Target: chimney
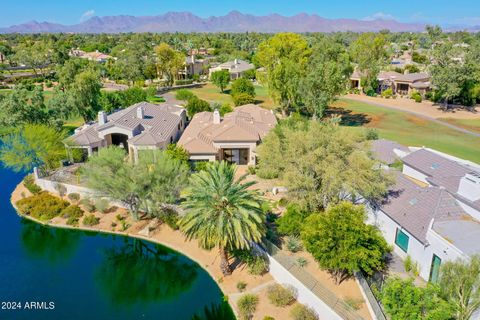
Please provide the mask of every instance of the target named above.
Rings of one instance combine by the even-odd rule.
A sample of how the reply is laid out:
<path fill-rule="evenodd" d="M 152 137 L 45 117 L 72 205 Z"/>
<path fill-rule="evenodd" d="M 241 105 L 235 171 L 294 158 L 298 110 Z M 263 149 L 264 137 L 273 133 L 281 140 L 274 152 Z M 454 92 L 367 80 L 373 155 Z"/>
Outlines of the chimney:
<path fill-rule="evenodd" d="M 144 115 L 144 110 L 143 106 L 139 106 L 137 109 L 137 118 L 142 119 L 144 119 L 145 113 Z"/>
<path fill-rule="evenodd" d="M 221 120 L 220 114 L 218 110 L 219 109 L 215 109 L 213 113 L 213 123 L 216 124 L 220 124 Z"/>
<path fill-rule="evenodd" d="M 99 111 L 98 114 L 98 123 L 99 125 L 103 125 L 103 124 L 107 123 L 108 119 L 107 120 L 107 115 L 105 111 Z"/>
<path fill-rule="evenodd" d="M 474 201 L 480 200 L 480 173 L 476 172 L 471 172 L 466 174 L 461 178 L 458 189 L 458 194 L 463 197 L 473 202 Z"/>
<path fill-rule="evenodd" d="M 191 63 L 194 64 L 195 62 L 195 56 L 193 53 L 191 56 Z"/>
<path fill-rule="evenodd" d="M 234 65 L 237 65 L 238 63 L 238 59 L 234 59 Z"/>

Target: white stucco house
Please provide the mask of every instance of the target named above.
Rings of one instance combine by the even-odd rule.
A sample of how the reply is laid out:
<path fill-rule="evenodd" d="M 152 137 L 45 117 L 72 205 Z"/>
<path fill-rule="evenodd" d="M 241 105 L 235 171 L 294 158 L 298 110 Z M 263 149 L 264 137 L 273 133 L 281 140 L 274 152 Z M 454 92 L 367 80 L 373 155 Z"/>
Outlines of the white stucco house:
<path fill-rule="evenodd" d="M 256 67 L 252 64 L 240 59 L 235 59 L 232 61 L 228 61 L 224 63 L 214 66 L 209 69 L 209 79 L 213 72 L 224 70 L 228 71 L 232 80 L 236 79 L 241 78 L 246 71 L 254 69 Z"/>
<path fill-rule="evenodd" d="M 178 140 L 186 125 L 186 112 L 183 107 L 166 104 L 153 104 L 145 102 L 140 102 L 129 107 L 110 114 L 103 111 L 99 111 L 97 121 L 90 123 L 84 125 L 75 130 L 74 134 L 65 140 L 64 143 L 69 151 L 73 148 L 79 148 L 83 150 L 85 157 L 91 155 L 100 148 L 115 145 L 123 147 L 134 160 L 138 159 L 138 150 L 163 149 L 167 147 L 169 143 L 174 143 Z"/>
<path fill-rule="evenodd" d="M 403 171 L 396 173 L 396 183 L 390 190 L 387 198 L 375 208 L 369 208 L 368 222 L 377 225 L 389 244 L 393 246 L 394 252 L 404 259 L 409 255 L 419 266 L 420 277 L 427 281 L 437 281 L 439 270 L 442 263 L 460 258 L 467 259 L 472 255 L 480 253 L 480 166 L 470 162 L 443 154 L 434 150 L 423 148 L 410 148 L 410 152 L 402 157 Z"/>

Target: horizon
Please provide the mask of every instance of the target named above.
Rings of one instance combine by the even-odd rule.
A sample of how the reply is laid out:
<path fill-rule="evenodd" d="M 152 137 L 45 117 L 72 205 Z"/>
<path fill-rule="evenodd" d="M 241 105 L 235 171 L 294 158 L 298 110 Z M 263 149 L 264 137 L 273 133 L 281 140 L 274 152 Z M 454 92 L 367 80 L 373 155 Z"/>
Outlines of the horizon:
<path fill-rule="evenodd" d="M 74 25 L 88 20 L 93 17 L 118 16 L 159 16 L 171 12 L 187 12 L 202 18 L 224 16 L 233 11 L 256 16 L 265 16 L 273 14 L 289 17 L 300 14 L 317 15 L 326 19 L 385 20 L 393 20 L 404 23 L 438 24 L 443 27 L 470 27 L 480 25 L 480 16 L 471 15 L 475 8 L 480 9 L 480 5 L 472 0 L 460 0 L 455 3 L 429 0 L 418 3 L 414 1 L 405 1 L 405 5 L 396 7 L 383 3 L 377 3 L 373 0 L 366 0 L 361 3 L 350 1 L 339 3 L 313 3 L 307 0 L 277 2 L 268 0 L 257 3 L 246 2 L 242 3 L 229 2 L 227 3 L 216 0 L 206 0 L 201 4 L 195 1 L 187 0 L 180 3 L 175 3 L 171 1 L 162 1 L 140 0 L 133 2 L 125 0 L 119 0 L 115 4 L 88 0 L 78 2 L 66 3 L 56 0 L 41 3 L 33 0 L 27 0 L 20 3 L 10 3 L 4 6 L 0 15 L 1 29 L 34 21 L 54 23 L 65 25 Z M 28 13 L 23 9 L 29 7 Z M 443 2 L 440 6 L 438 2 Z"/>

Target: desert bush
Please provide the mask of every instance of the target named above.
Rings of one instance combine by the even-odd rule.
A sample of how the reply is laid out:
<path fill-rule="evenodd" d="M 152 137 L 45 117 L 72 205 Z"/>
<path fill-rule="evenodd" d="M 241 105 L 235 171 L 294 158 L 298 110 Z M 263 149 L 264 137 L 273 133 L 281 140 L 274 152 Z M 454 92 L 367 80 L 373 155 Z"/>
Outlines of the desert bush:
<path fill-rule="evenodd" d="M 159 217 L 160 220 L 165 223 L 171 228 L 174 230 L 178 230 L 179 229 L 178 222 L 179 219 L 178 214 L 176 211 L 170 208 L 164 208 L 160 214 Z"/>
<path fill-rule="evenodd" d="M 247 286 L 247 285 L 248 284 L 243 281 L 239 281 L 236 286 L 238 290 L 238 291 L 243 292 Z"/>
<path fill-rule="evenodd" d="M 180 79 L 182 80 L 177 80 L 175 81 L 175 85 L 184 85 L 191 84 L 193 83 L 193 79 Z"/>
<path fill-rule="evenodd" d="M 37 219 L 45 221 L 45 220 L 49 220 L 59 215 L 65 208 L 69 206 L 68 202 L 63 200 L 48 193 L 43 191 L 34 195 L 20 200 L 15 203 L 20 213 L 31 216 Z"/>
<path fill-rule="evenodd" d="M 294 203 L 287 205 L 287 209 L 285 213 L 277 220 L 277 230 L 280 234 L 285 235 L 293 235 L 298 236 L 303 228 L 303 224 L 305 219 L 309 214 L 301 210 L 299 206 Z"/>
<path fill-rule="evenodd" d="M 24 186 L 33 194 L 37 194 L 43 190 L 35 183 L 35 180 L 32 174 L 30 174 L 26 176 L 23 181 Z"/>
<path fill-rule="evenodd" d="M 232 95 L 232 97 L 233 101 L 235 105 L 235 106 L 239 106 L 247 104 L 254 103 L 255 102 L 255 98 L 249 94 L 247 93 L 239 93 Z"/>
<path fill-rule="evenodd" d="M 268 272 L 269 266 L 268 260 L 265 257 L 261 256 L 254 256 L 252 260 L 248 263 L 247 264 L 248 268 L 248 272 L 253 275 L 262 275 L 267 272 Z"/>
<path fill-rule="evenodd" d="M 417 91 L 413 91 L 411 94 L 410 98 L 414 100 L 414 101 L 418 103 L 422 102 L 422 98 L 421 94 Z"/>
<path fill-rule="evenodd" d="M 393 96 L 393 92 L 391 88 L 389 88 L 385 90 L 381 93 L 381 96 L 388 99 L 392 97 Z"/>
<path fill-rule="evenodd" d="M 83 198 L 79 203 L 85 208 L 85 210 L 91 213 L 95 211 L 95 207 L 91 200 L 87 198 Z"/>
<path fill-rule="evenodd" d="M 308 260 L 303 257 L 299 257 L 296 261 L 297 265 L 302 268 L 306 266 L 308 264 Z"/>
<path fill-rule="evenodd" d="M 286 242 L 286 246 L 287 250 L 294 253 L 302 250 L 302 245 L 301 241 L 298 236 L 288 236 Z"/>
<path fill-rule="evenodd" d="M 271 304 L 272 304 L 278 307 L 284 307 L 294 302 L 296 298 L 296 291 L 291 287 L 285 287 L 279 284 L 272 284 L 267 289 L 267 296 Z"/>
<path fill-rule="evenodd" d="M 99 224 L 99 220 L 101 220 L 92 214 L 89 215 L 85 216 L 83 219 L 83 225 L 89 226 L 93 226 Z"/>
<path fill-rule="evenodd" d="M 78 226 L 79 218 L 73 217 L 69 217 L 66 222 L 67 225 L 76 226 Z"/>
<path fill-rule="evenodd" d="M 363 303 L 363 299 L 355 298 L 347 297 L 349 298 L 345 298 L 344 301 L 348 306 L 354 310 L 359 310 L 361 306 Z"/>
<path fill-rule="evenodd" d="M 70 201 L 74 201 L 76 202 L 80 200 L 80 194 L 76 193 L 71 193 L 67 195 L 68 199 L 72 200 Z"/>
<path fill-rule="evenodd" d="M 67 192 L 67 189 L 63 184 L 59 183 L 55 183 L 54 186 L 54 188 L 60 196 L 61 197 L 63 198 Z"/>
<path fill-rule="evenodd" d="M 365 131 L 365 138 L 368 140 L 378 140 L 379 138 L 378 131 L 376 129 L 372 128 L 367 128 Z"/>
<path fill-rule="evenodd" d="M 278 178 L 279 174 L 279 173 L 277 170 L 270 167 L 266 167 L 262 166 L 256 170 L 256 175 L 261 178 L 264 179 L 273 179 Z"/>
<path fill-rule="evenodd" d="M 266 316 L 262 319 L 265 320 L 275 320 L 275 318 L 270 316 Z"/>
<path fill-rule="evenodd" d="M 293 320 L 318 320 L 318 316 L 314 310 L 304 305 L 300 304 L 296 304 L 292 309 L 290 313 L 291 316 Z"/>
<path fill-rule="evenodd" d="M 246 294 L 239 298 L 237 305 L 239 310 L 239 314 L 241 319 L 251 319 L 257 307 L 259 300 L 258 296 L 253 294 Z"/>
<path fill-rule="evenodd" d="M 84 212 L 79 206 L 75 205 L 71 205 L 66 208 L 62 210 L 61 215 L 62 217 L 67 219 L 70 218 L 79 218 L 83 216 Z"/>
<path fill-rule="evenodd" d="M 255 175 L 256 171 L 256 167 L 254 166 L 248 166 L 248 173 L 251 175 Z"/>
<path fill-rule="evenodd" d="M 95 207 L 98 211 L 102 213 L 106 213 L 108 210 L 110 206 L 110 204 L 108 200 L 103 198 L 100 198 L 95 200 Z"/>

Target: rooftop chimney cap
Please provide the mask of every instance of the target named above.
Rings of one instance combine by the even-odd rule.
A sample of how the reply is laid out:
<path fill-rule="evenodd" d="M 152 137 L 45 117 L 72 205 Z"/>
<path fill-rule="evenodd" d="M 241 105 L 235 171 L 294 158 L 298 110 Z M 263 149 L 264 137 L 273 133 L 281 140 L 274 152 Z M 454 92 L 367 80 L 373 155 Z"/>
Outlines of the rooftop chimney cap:
<path fill-rule="evenodd" d="M 220 124 L 221 120 L 220 113 L 218 109 L 215 109 L 213 113 L 213 123 L 216 124 Z"/>
<path fill-rule="evenodd" d="M 102 125 L 108 122 L 108 120 L 107 115 L 105 111 L 99 111 L 98 114 L 98 121 L 99 125 Z"/>
<path fill-rule="evenodd" d="M 144 119 L 145 113 L 144 107 L 143 106 L 139 106 L 138 108 L 137 106 L 137 118 L 142 119 Z"/>

